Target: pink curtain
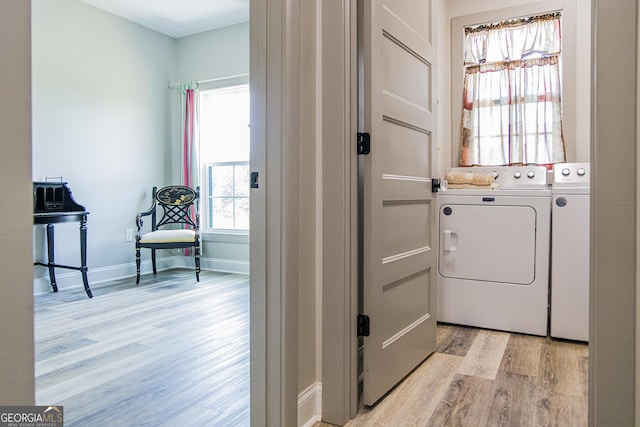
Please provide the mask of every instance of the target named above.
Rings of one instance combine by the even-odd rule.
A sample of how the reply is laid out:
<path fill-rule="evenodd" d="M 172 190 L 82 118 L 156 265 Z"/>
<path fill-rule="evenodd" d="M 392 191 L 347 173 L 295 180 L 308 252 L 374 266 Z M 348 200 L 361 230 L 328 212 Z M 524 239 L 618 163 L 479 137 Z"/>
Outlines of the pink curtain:
<path fill-rule="evenodd" d="M 198 91 L 196 82 L 181 84 L 182 94 L 182 117 L 181 158 L 182 184 L 195 190 L 199 183 L 198 137 L 198 109 L 197 107 Z M 195 207 L 191 205 L 190 212 L 191 217 L 196 221 Z M 184 255 L 191 255 L 192 248 L 185 248 L 183 251 Z"/>
<path fill-rule="evenodd" d="M 460 162 L 460 166 L 538 164 L 549 165 L 566 160 L 562 130 L 561 97 L 559 59 L 561 48 L 560 18 L 558 13 L 466 29 L 465 40 L 465 67 Z"/>
<path fill-rule="evenodd" d="M 191 83 L 185 85 L 183 92 L 183 106 L 182 145 L 182 177 L 183 185 L 193 188 L 197 187 L 199 167 L 198 163 L 197 136 L 197 85 Z"/>

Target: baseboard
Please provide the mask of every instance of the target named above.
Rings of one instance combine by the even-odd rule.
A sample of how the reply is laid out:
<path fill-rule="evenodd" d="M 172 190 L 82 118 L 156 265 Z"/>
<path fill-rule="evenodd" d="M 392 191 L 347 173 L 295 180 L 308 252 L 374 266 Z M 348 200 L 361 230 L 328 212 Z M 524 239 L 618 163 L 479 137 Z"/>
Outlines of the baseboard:
<path fill-rule="evenodd" d="M 241 261 L 225 259 L 209 258 L 201 257 L 201 269 L 205 270 L 229 273 L 244 274 L 249 274 L 249 261 Z M 192 257 L 174 257 L 177 258 L 178 266 L 186 268 L 191 268 L 195 265 Z"/>
<path fill-rule="evenodd" d="M 98 268 L 89 268 L 88 273 L 89 284 L 136 276 L 136 264 L 130 263 Z M 245 274 L 249 274 L 249 262 L 205 258 L 201 258 L 201 269 L 205 270 Z M 56 281 L 59 289 L 65 289 L 84 288 L 80 271 L 68 270 L 57 268 L 56 273 Z M 174 268 L 194 268 L 194 262 L 192 257 L 178 256 L 161 257 L 156 259 L 157 270 L 162 271 Z M 47 267 L 37 266 L 34 269 L 34 280 L 33 284 L 34 294 L 52 292 Z M 141 274 L 147 274 L 152 272 L 152 267 L 150 259 L 141 262 Z"/>
<path fill-rule="evenodd" d="M 320 382 L 316 382 L 299 394 L 298 399 L 298 421 L 297 423 L 298 427 L 311 427 L 321 421 L 322 405 L 322 385 Z"/>

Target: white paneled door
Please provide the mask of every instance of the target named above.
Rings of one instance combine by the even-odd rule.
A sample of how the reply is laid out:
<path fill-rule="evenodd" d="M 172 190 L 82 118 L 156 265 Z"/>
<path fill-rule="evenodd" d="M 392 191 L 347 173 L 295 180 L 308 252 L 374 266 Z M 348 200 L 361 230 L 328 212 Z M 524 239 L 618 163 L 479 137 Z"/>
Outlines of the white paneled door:
<path fill-rule="evenodd" d="M 370 320 L 369 335 L 364 337 L 364 380 L 363 399 L 365 405 L 372 405 L 435 350 L 436 254 L 435 199 L 431 189 L 431 178 L 435 173 L 434 129 L 435 125 L 434 58 L 431 0 L 364 0 L 359 2 L 359 39 L 361 131 L 370 134 L 371 152 L 363 156 L 363 310 Z"/>

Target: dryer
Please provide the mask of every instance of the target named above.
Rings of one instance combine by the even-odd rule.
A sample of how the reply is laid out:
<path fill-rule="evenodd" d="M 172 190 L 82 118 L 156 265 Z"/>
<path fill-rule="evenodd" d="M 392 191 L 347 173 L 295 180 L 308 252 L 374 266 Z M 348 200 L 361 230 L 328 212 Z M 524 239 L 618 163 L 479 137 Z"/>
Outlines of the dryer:
<path fill-rule="evenodd" d="M 550 332 L 551 337 L 583 341 L 588 341 L 589 331 L 589 280 L 590 216 L 590 163 L 563 163 L 554 165 L 552 187 L 551 289 Z"/>
<path fill-rule="evenodd" d="M 438 321 L 478 327 L 546 336 L 548 327 L 549 251 L 550 229 L 550 191 L 547 185 L 547 169 L 540 166 L 469 168 L 451 168 L 448 173 L 493 173 L 496 177 L 495 188 L 446 190 L 437 194 L 439 240 L 437 293 L 438 307 Z"/>

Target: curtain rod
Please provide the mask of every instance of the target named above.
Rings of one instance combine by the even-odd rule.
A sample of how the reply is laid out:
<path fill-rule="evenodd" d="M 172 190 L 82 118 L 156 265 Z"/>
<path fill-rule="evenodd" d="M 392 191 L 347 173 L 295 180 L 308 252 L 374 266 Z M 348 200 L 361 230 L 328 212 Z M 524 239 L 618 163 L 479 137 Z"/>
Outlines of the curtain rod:
<path fill-rule="evenodd" d="M 498 22 L 490 23 L 467 27 L 464 28 L 465 34 L 469 34 L 486 30 L 491 30 L 501 28 L 515 27 L 534 22 L 546 21 L 554 19 L 558 19 L 562 16 L 560 11 L 536 15 L 529 16 L 518 18 L 508 19 Z"/>
<path fill-rule="evenodd" d="M 198 80 L 194 83 L 198 84 L 213 82 L 219 81 L 230 80 L 239 78 L 244 77 L 248 77 L 250 73 L 243 73 L 245 74 L 240 74 L 226 77 L 222 77 L 218 78 L 202 80 Z M 172 89 L 179 87 L 182 83 L 176 83 L 172 84 L 169 84 L 169 88 Z"/>

